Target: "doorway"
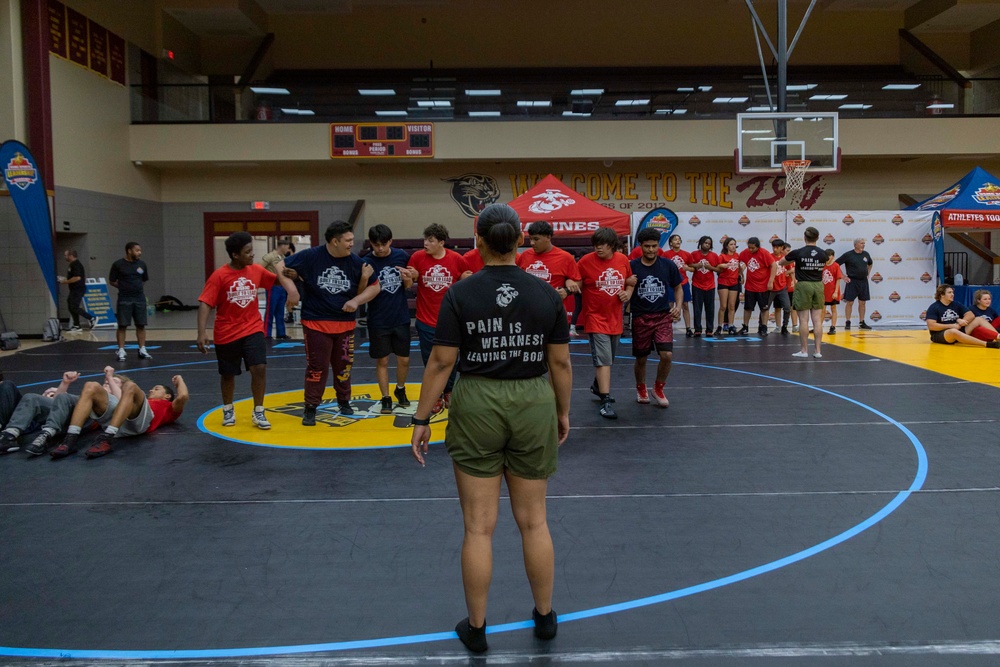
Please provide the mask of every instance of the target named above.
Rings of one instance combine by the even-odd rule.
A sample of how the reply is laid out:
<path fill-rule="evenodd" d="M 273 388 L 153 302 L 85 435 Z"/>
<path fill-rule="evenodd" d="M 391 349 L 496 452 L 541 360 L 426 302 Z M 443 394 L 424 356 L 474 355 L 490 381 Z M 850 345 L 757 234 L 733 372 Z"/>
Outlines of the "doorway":
<path fill-rule="evenodd" d="M 258 261 L 267 252 L 274 248 L 278 238 L 289 238 L 298 250 L 315 245 L 319 239 L 319 211 L 277 212 L 244 212 L 204 213 L 204 263 L 206 280 L 216 268 L 228 262 L 228 257 L 224 248 L 224 241 L 232 232 L 243 231 L 248 232 L 254 239 L 254 249 L 255 257 Z"/>

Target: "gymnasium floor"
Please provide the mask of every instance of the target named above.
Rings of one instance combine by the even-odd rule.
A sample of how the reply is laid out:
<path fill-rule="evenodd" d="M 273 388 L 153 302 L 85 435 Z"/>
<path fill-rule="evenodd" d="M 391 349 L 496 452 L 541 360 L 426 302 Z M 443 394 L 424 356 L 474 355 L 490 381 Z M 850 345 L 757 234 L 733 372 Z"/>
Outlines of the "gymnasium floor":
<path fill-rule="evenodd" d="M 450 630 L 465 613 L 458 571 L 462 524 L 450 465 L 441 445 L 433 447 L 425 469 L 410 458 L 405 416 L 382 417 L 364 412 L 375 370 L 365 351 L 359 349 L 354 374 L 357 419 L 346 420 L 331 412 L 315 430 L 299 426 L 295 411 L 305 364 L 299 342 L 273 346 L 268 367 L 268 403 L 276 427 L 266 435 L 242 425 L 217 437 L 219 394 L 214 358 L 193 350 L 190 330 L 152 333 L 153 361 L 114 363 L 107 331 L 95 338 L 38 346 L 0 358 L 6 376 L 31 392 L 55 384 L 64 368 L 95 376 L 110 362 L 145 388 L 182 373 L 193 395 L 179 423 L 125 443 L 103 459 L 30 460 L 18 452 L 0 459 L 0 665 L 394 665 L 398 664 L 987 665 L 1000 660 L 1000 527 L 996 414 L 1000 351 L 930 345 L 922 330 L 833 335 L 821 360 L 793 360 L 794 337 L 678 340 L 668 388 L 669 410 L 634 403 L 628 345 L 613 370 L 619 420 L 603 421 L 587 388 L 592 380 L 586 343 L 574 344 L 573 429 L 550 485 L 549 521 L 556 549 L 555 607 L 560 615 L 559 636 L 549 644 L 535 641 L 529 628 L 531 605 L 513 519 L 504 505 L 495 539 L 488 654 L 472 659 Z M 416 395 L 421 369 L 416 349 L 409 394 Z M 250 394 L 246 375 L 237 383 L 237 396 Z"/>

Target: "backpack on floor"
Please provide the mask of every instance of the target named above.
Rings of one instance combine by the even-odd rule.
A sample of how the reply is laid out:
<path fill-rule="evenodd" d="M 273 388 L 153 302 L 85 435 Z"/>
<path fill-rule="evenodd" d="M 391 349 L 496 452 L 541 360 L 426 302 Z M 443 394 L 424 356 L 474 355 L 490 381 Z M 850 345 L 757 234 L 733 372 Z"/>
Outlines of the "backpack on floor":
<path fill-rule="evenodd" d="M 43 327 L 42 338 L 46 341 L 58 341 L 62 339 L 61 327 L 58 318 L 47 318 Z"/>
<path fill-rule="evenodd" d="M 0 350 L 5 351 L 17 350 L 21 345 L 16 332 L 5 332 L 0 335 Z"/>

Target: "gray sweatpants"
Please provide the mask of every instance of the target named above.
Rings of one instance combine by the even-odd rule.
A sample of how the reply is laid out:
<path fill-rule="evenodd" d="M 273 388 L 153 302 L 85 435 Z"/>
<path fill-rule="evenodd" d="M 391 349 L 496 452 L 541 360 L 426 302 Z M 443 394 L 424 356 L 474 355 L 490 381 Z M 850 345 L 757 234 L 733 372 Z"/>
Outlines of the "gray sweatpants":
<path fill-rule="evenodd" d="M 0 429 L 5 427 L 13 414 L 21 398 L 21 394 L 17 386 L 12 382 L 4 380 L 0 382 Z"/>
<path fill-rule="evenodd" d="M 17 428 L 22 434 L 29 432 L 42 425 L 57 433 L 63 432 L 68 424 L 74 408 L 79 397 L 75 395 L 66 393 L 57 395 L 54 399 L 37 394 L 27 394 L 22 397 L 6 426 L 8 428 Z"/>

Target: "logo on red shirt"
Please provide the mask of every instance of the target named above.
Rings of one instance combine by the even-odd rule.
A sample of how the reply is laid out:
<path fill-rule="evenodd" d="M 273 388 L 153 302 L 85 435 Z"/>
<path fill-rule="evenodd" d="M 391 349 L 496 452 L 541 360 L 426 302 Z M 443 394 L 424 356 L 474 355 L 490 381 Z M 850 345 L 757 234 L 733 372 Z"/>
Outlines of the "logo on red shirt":
<path fill-rule="evenodd" d="M 622 274 L 613 268 L 607 268 L 598 278 L 596 282 L 597 288 L 602 291 L 611 296 L 615 296 L 624 289 L 625 284 L 625 280 Z"/>
<path fill-rule="evenodd" d="M 252 302 L 257 302 L 257 287 L 252 281 L 245 277 L 240 277 L 232 283 L 226 293 L 226 297 L 228 302 L 238 306 L 243 309 Z"/>
<path fill-rule="evenodd" d="M 524 270 L 529 274 L 548 282 L 550 281 L 552 275 L 547 266 L 540 260 L 537 260 Z"/>
<path fill-rule="evenodd" d="M 447 290 L 453 282 L 453 277 L 446 267 L 436 264 L 427 270 L 423 276 L 423 284 L 427 287 L 436 292 L 441 292 Z"/>

